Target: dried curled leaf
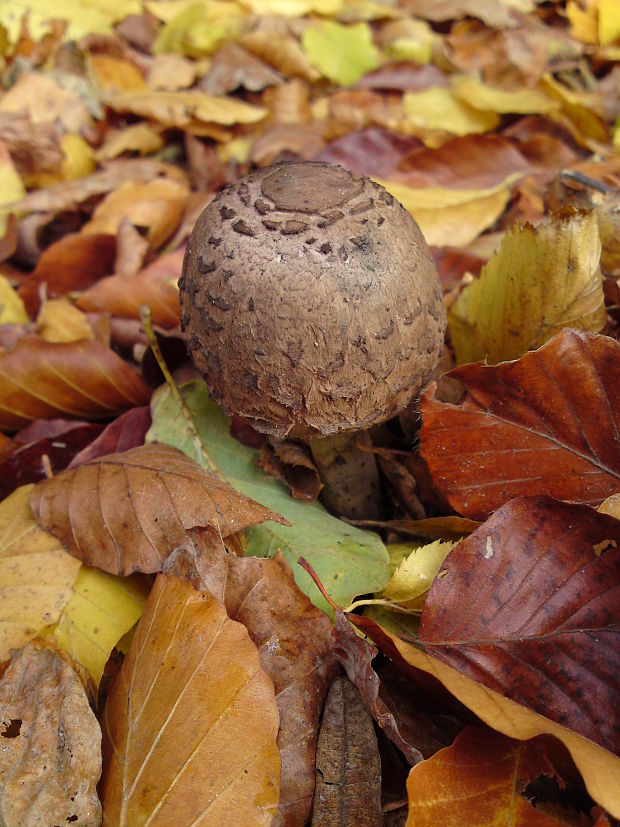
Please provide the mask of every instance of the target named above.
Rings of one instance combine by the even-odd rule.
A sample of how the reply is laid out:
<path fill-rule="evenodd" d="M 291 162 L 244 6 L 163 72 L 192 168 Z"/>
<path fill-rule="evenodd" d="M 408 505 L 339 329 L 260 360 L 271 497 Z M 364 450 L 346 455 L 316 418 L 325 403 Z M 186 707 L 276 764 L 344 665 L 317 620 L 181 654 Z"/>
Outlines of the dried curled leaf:
<path fill-rule="evenodd" d="M 0 682 L 0 735 L 2 742 L 0 753 L 0 819 L 4 827 L 31 827 L 75 822 L 86 827 L 98 827 L 101 823 L 101 806 L 95 789 L 101 773 L 101 736 L 100 729 L 78 677 L 68 664 L 49 649 L 38 649 L 30 643 L 14 657 Z"/>
<path fill-rule="evenodd" d="M 280 758 L 276 743 L 279 720 L 272 683 L 260 667 L 258 653 L 244 626 L 229 619 L 222 604 L 206 592 L 200 592 L 175 577 L 159 575 L 122 667 L 107 700 L 103 724 L 104 748 L 104 775 L 102 785 L 104 827 L 165 827 L 203 823 L 227 827 L 265 827 L 271 823 L 279 795 Z"/>
<path fill-rule="evenodd" d="M 513 497 L 545 492 L 558 498 L 595 505 L 618 490 L 620 473 L 620 345 L 610 338 L 565 330 L 537 351 L 523 355 L 518 361 L 491 366 L 481 364 L 463 365 L 449 374 L 463 383 L 469 393 L 461 405 L 444 404 L 435 399 L 432 390 L 423 395 L 420 407 L 423 423 L 420 439 L 421 455 L 428 466 L 434 483 L 455 510 L 466 517 L 482 519 Z"/>
<path fill-rule="evenodd" d="M 187 529 L 199 526 L 211 526 L 215 542 L 248 526 L 270 519 L 281 520 L 276 514 L 237 492 L 233 488 L 207 472 L 176 449 L 166 445 L 153 444 L 97 459 L 61 473 L 52 479 L 40 483 L 33 491 L 31 505 L 40 524 L 60 539 L 75 556 L 110 573 L 126 575 L 134 571 L 158 572 L 169 553 L 184 542 Z"/>
<path fill-rule="evenodd" d="M 20 648 L 37 635 L 44 627 L 57 621 L 64 607 L 70 601 L 81 564 L 74 558 L 65 552 L 57 538 L 39 528 L 32 514 L 29 503 L 33 485 L 28 485 L 18 489 L 0 504 L 0 661 L 8 660 L 11 649 Z"/>
<path fill-rule="evenodd" d="M 142 380 L 125 361 L 104 345 L 91 340 L 66 343 L 50 343 L 33 336 L 24 336 L 13 350 L 0 354 L 0 428 L 17 429 L 38 418 L 67 417 L 89 419 L 109 417 L 128 408 L 145 404 L 150 396 L 148 389 Z"/>

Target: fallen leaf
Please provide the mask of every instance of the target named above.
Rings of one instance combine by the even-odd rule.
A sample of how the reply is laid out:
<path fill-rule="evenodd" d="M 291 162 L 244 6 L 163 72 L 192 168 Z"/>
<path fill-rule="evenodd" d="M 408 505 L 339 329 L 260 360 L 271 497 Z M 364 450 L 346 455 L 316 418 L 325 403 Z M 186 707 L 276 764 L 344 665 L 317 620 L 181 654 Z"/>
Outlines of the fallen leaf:
<path fill-rule="evenodd" d="M 466 246 L 477 238 L 482 232 L 493 224 L 502 213 L 510 197 L 512 186 L 519 177 L 520 173 L 515 173 L 496 186 L 483 190 L 449 189 L 434 187 L 412 188 L 398 182 L 382 180 L 377 182 L 383 186 L 414 216 L 428 244 L 438 246 Z"/>
<path fill-rule="evenodd" d="M 227 554 L 204 540 L 200 529 L 189 532 L 191 547 L 179 548 L 166 565 L 166 571 L 189 578 L 195 587 L 207 591 L 223 603 L 230 618 L 244 624 L 258 649 L 261 667 L 273 682 L 280 719 L 280 728 L 277 742 L 282 761 L 279 805 L 273 824 L 279 827 L 304 827 L 310 815 L 314 790 L 314 772 L 319 721 L 328 689 L 337 669 L 333 648 L 331 625 L 327 615 L 316 609 L 295 583 L 291 569 L 279 553 L 273 559 L 241 558 Z"/>
<path fill-rule="evenodd" d="M 107 233 L 115 235 L 124 219 L 129 219 L 133 225 L 144 228 L 151 248 L 158 249 L 174 232 L 180 222 L 189 193 L 187 187 L 175 181 L 167 179 L 156 179 L 146 183 L 126 182 L 107 195 L 94 211 L 91 220 L 82 226 L 82 233 L 87 235 Z"/>
<path fill-rule="evenodd" d="M 80 567 L 73 595 L 63 610 L 53 630 L 56 643 L 59 649 L 67 652 L 73 660 L 87 670 L 95 686 L 98 687 L 107 662 L 113 649 L 120 640 L 137 622 L 141 614 L 150 589 L 150 579 L 143 576 L 117 577 L 87 566 Z"/>
<path fill-rule="evenodd" d="M 164 141 L 159 131 L 143 121 L 121 129 L 111 130 L 107 135 L 102 145 L 97 151 L 95 156 L 98 161 L 105 161 L 115 158 L 124 153 L 136 152 L 142 155 L 152 154 L 160 150 L 164 145 Z"/>
<path fill-rule="evenodd" d="M 329 827 L 346 824 L 354 824 L 366 827 L 383 827 L 383 816 L 381 805 L 381 765 L 377 740 L 370 715 L 364 705 L 358 689 L 346 678 L 340 676 L 332 683 L 325 706 L 318 742 L 316 774 L 316 788 L 312 818 L 312 827 Z"/>
<path fill-rule="evenodd" d="M 31 511 L 29 502 L 33 486 L 29 485 L 18 489 L 0 503 L 0 662 L 8 659 L 10 650 L 20 648 L 33 638 L 45 627 L 57 621 L 63 609 L 71 598 L 81 563 L 66 553 L 58 540 L 38 526 Z"/>
<path fill-rule="evenodd" d="M 68 664 L 50 649 L 39 649 L 30 644 L 15 654 L 0 682 L 0 724 L 3 743 L 0 753 L 0 810 L 5 827 L 22 827 L 26 825 L 77 822 L 85 827 L 98 827 L 101 823 L 101 808 L 96 789 L 101 772 L 100 729 L 78 677 Z"/>
<path fill-rule="evenodd" d="M 442 87 L 435 87 L 416 92 L 406 92 L 403 97 L 403 104 L 408 124 L 420 131 L 420 136 L 429 145 L 437 145 L 443 141 L 437 141 L 430 133 L 437 131 L 454 135 L 465 135 L 473 133 L 483 133 L 491 131 L 499 125 L 500 119 L 496 113 L 476 109 L 455 97 L 449 89 Z"/>
<path fill-rule="evenodd" d="M 92 124 L 92 118 L 79 96 L 71 90 L 63 88 L 50 77 L 41 73 L 25 72 L 9 90 L 0 98 L 0 112 L 11 113 L 27 112 L 32 123 L 37 124 L 58 121 L 66 132 L 78 133 Z"/>
<path fill-rule="evenodd" d="M 568 327 L 599 333 L 606 321 L 601 271 L 599 265 L 601 249 L 596 215 L 592 213 L 585 216 L 573 216 L 567 219 L 555 219 L 538 227 L 516 227 L 507 233 L 500 249 L 481 270 L 480 278 L 467 285 L 449 309 L 448 320 L 452 342 L 458 363 L 472 362 L 483 359 L 492 364 L 517 358 L 527 351 L 539 347 L 561 330 Z"/>
<path fill-rule="evenodd" d="M 29 318 L 23 302 L 11 285 L 8 279 L 4 276 L 0 275 L 0 325 L 19 324 L 28 324 Z"/>
<path fill-rule="evenodd" d="M 430 588 L 445 559 L 456 543 L 437 540 L 432 543 L 413 550 L 404 558 L 392 576 L 382 593 L 382 597 L 400 605 L 410 611 L 422 612 Z"/>
<path fill-rule="evenodd" d="M 294 498 L 311 502 L 316 500 L 322 487 L 320 478 L 309 449 L 300 443 L 289 440 L 267 440 L 261 448 L 258 463 L 268 474 L 285 483 L 289 488 Z"/>
<path fill-rule="evenodd" d="M 515 827 L 561 827 L 568 823 L 537 807 L 524 795 L 526 786 L 541 775 L 553 778 L 557 775 L 543 745 L 538 742 L 519 742 L 492 731 L 469 726 L 459 735 L 453 745 L 445 748 L 411 771 L 407 783 L 409 806 L 407 825 L 411 827 L 430 827 L 439 824 L 449 827 L 455 827 L 464 823 L 474 823 L 479 827 L 494 827 L 501 824 L 509 824 Z"/>
<path fill-rule="evenodd" d="M 198 68 L 196 62 L 185 58 L 181 55 L 173 53 L 156 55 L 149 68 L 147 80 L 148 87 L 154 90 L 175 91 L 191 87 L 196 79 Z"/>
<path fill-rule="evenodd" d="M 7 226 L 9 212 L 6 208 L 8 204 L 14 207 L 14 203 L 24 195 L 24 185 L 3 142 L 0 140 L 0 233 L 4 236 Z"/>
<path fill-rule="evenodd" d="M 286 33 L 261 30 L 257 30 L 244 34 L 240 40 L 241 45 L 261 58 L 267 63 L 287 77 L 299 77 L 310 82 L 318 81 L 321 76 L 320 72 L 315 68 L 298 42 L 294 37 Z"/>
<path fill-rule="evenodd" d="M 183 542 L 187 529 L 197 526 L 210 526 L 215 542 L 248 526 L 266 519 L 278 519 L 278 515 L 243 496 L 169 445 L 149 445 L 94 460 L 63 472 L 39 484 L 32 493 L 31 504 L 35 515 L 40 524 L 60 539 L 70 552 L 87 563 L 110 573 L 126 575 L 134 571 L 149 573 L 158 571 L 171 551 Z"/>
<path fill-rule="evenodd" d="M 281 75 L 264 62 L 235 42 L 229 42 L 214 55 L 207 73 L 200 83 L 200 88 L 205 92 L 212 95 L 221 95 L 232 92 L 241 87 L 250 91 L 262 91 L 265 87 L 279 85 L 282 81 Z"/>
<path fill-rule="evenodd" d="M 165 6 L 160 3 L 150 3 L 148 7 L 165 20 L 166 24 L 159 32 L 152 48 L 154 54 L 159 55 L 166 53 L 178 53 L 196 57 L 200 57 L 213 54 L 228 40 L 236 39 L 242 27 L 241 10 L 235 3 L 198 3 L 193 2 L 169 3 L 171 10 L 162 14 Z M 176 13 L 171 17 L 171 11 Z"/>
<path fill-rule="evenodd" d="M 146 404 L 150 395 L 148 389 L 131 367 L 114 352 L 100 343 L 90 340 L 66 343 L 50 343 L 33 336 L 24 336 L 11 351 L 0 353 L 0 427 L 9 430 L 19 428 L 38 418 L 50 418 L 57 416 L 93 419 L 109 417 L 130 407 Z"/>
<path fill-rule="evenodd" d="M 599 505 L 597 510 L 601 513 L 613 516 L 620 520 L 620 493 L 611 495 L 607 498 Z"/>
<path fill-rule="evenodd" d="M 279 721 L 272 683 L 260 667 L 258 653 L 244 626 L 229 619 L 220 601 L 172 576 L 158 575 L 121 670 L 108 697 L 103 722 L 104 773 L 101 787 L 105 827 L 167 827 L 171 824 L 205 823 L 251 827 L 271 824 L 279 796 L 280 758 L 276 742 Z"/>
<path fill-rule="evenodd" d="M 602 97 L 595 92 L 582 92 L 574 90 L 557 81 L 550 74 L 545 74 L 541 82 L 541 88 L 561 103 L 562 112 L 567 118 L 566 125 L 571 128 L 574 138 L 582 145 L 589 147 L 594 142 L 606 143 L 609 139 L 608 130 L 601 116 L 602 106 Z M 555 114 L 554 119 L 559 116 Z"/>
<path fill-rule="evenodd" d="M 532 114 L 547 115 L 559 110 L 561 106 L 558 101 L 543 90 L 538 88 L 524 88 L 513 90 L 502 89 L 484 83 L 472 75 L 458 75 L 451 78 L 451 88 L 456 98 L 477 109 L 500 114 Z"/>
<path fill-rule="evenodd" d="M 420 64 L 409 60 L 386 63 L 372 72 L 368 73 L 358 81 L 355 88 L 375 90 L 419 91 L 432 87 L 448 87 L 448 82 L 443 72 L 437 67 L 431 64 Z"/>
<path fill-rule="evenodd" d="M 447 541 L 458 540 L 472 532 L 480 526 L 480 522 L 450 515 L 445 517 L 438 517 L 413 520 L 367 521 L 357 521 L 362 525 L 376 526 L 403 534 L 432 540 L 437 539 Z"/>
<path fill-rule="evenodd" d="M 140 12 L 140 3 L 136 0 L 112 0 L 106 3 L 85 3 L 80 0 L 60 0 L 54 10 L 55 17 L 68 21 L 68 26 L 65 36 L 77 41 L 84 36 L 92 33 L 112 34 L 112 23 L 127 14 Z M 11 42 L 15 42 L 19 34 L 21 15 L 28 12 L 28 24 L 33 35 L 39 36 L 49 29 L 50 17 L 49 5 L 43 0 L 25 0 L 20 3 L 17 14 L 12 3 L 1 9 L 0 21 L 9 28 Z"/>
<path fill-rule="evenodd" d="M 74 455 L 68 467 L 75 467 L 88 461 L 96 459 L 109 454 L 120 453 L 144 444 L 145 436 L 151 424 L 150 410 L 148 406 L 133 408 L 118 417 L 103 429 L 100 435 L 78 453 Z"/>
<path fill-rule="evenodd" d="M 272 556 L 279 550 L 291 566 L 298 586 L 320 609 L 330 609 L 309 576 L 296 562 L 302 553 L 315 567 L 335 602 L 347 606 L 357 594 L 382 590 L 389 578 L 387 553 L 383 544 L 377 535 L 357 529 L 333 517 L 318 503 L 301 503 L 290 497 L 282 484 L 265 476 L 256 465 L 257 453 L 241 444 L 230 435 L 230 423 L 217 405 L 209 399 L 206 385 L 201 381 L 192 381 L 181 387 L 181 391 L 195 422 L 202 440 L 214 462 L 233 486 L 256 501 L 284 516 L 291 523 L 290 527 L 272 522 L 245 530 L 248 541 L 248 554 L 260 557 Z M 198 461 L 202 461 L 182 414 L 168 387 L 154 393 L 151 410 L 153 423 L 146 442 L 162 442 L 174 445 Z"/>
<path fill-rule="evenodd" d="M 90 66 L 99 87 L 103 92 L 123 94 L 144 89 L 146 84 L 143 74 L 133 61 L 105 54 L 90 54 Z"/>
<path fill-rule="evenodd" d="M 95 340 L 95 333 L 86 315 L 66 299 L 51 299 L 42 305 L 37 318 L 35 332 L 46 342 L 74 342 L 86 339 Z"/>
<path fill-rule="evenodd" d="M 311 63 L 328 79 L 341 86 L 350 86 L 356 83 L 364 74 L 377 68 L 379 61 L 379 52 L 373 43 L 371 30 L 368 23 L 362 23 L 352 26 L 345 26 L 330 20 L 323 20 L 317 25 L 306 28 L 302 36 L 302 46 Z"/>
<path fill-rule="evenodd" d="M 620 473 L 620 441 L 617 434 L 620 417 L 620 345 L 610 338 L 565 330 L 537 351 L 526 354 L 517 361 L 493 366 L 478 364 L 461 366 L 450 373 L 467 387 L 468 395 L 460 405 L 443 404 L 434 399 L 432 389 L 423 394 L 420 408 L 423 424 L 420 434 L 420 452 L 430 471 L 434 484 L 457 512 L 474 519 L 482 519 L 513 497 L 542 492 L 563 499 L 595 505 L 617 490 Z"/>
<path fill-rule="evenodd" d="M 367 175 L 368 177 L 387 178 L 403 159 L 425 148 L 417 138 L 398 135 L 377 127 L 368 128 L 348 134 L 330 143 L 315 159 L 333 164 L 339 164 L 351 170 Z"/>
<path fill-rule="evenodd" d="M 483 21 L 488 27 L 495 29 L 510 28 L 517 25 L 519 11 L 524 13 L 532 10 L 533 6 L 532 0 L 524 0 L 515 3 L 493 0 L 437 0 L 411 0 L 408 5 L 410 13 L 418 17 L 437 22 L 459 19 L 471 16 Z"/>

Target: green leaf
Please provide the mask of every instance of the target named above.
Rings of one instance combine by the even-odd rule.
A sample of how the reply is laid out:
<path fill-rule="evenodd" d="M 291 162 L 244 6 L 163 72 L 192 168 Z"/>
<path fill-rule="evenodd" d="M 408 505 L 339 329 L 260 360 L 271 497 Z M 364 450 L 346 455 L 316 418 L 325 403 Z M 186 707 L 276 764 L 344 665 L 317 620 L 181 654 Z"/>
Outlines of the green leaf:
<path fill-rule="evenodd" d="M 320 609 L 326 610 L 328 606 L 309 576 L 296 562 L 300 556 L 305 557 L 316 571 L 327 592 L 338 605 L 347 606 L 357 595 L 382 590 L 389 578 L 388 556 L 385 546 L 376 534 L 353 527 L 331 516 L 319 503 L 307 504 L 294 500 L 282 484 L 267 476 L 256 464 L 257 452 L 242 445 L 230 435 L 229 420 L 209 397 L 206 386 L 202 381 L 194 380 L 183 386 L 181 390 L 204 445 L 213 461 L 236 489 L 287 518 L 291 524 L 290 528 L 271 521 L 245 530 L 248 542 L 247 555 L 269 558 L 280 549 L 292 567 L 298 585 Z M 173 445 L 198 462 L 201 458 L 180 409 L 168 387 L 163 385 L 154 395 L 151 406 L 153 424 L 146 437 L 146 442 L 158 442 Z"/>
<path fill-rule="evenodd" d="M 310 61 L 324 76 L 333 82 L 346 87 L 354 84 L 368 72 L 379 66 L 379 53 L 372 41 L 372 33 L 370 27 L 366 22 L 351 26 L 346 26 L 330 21 L 323 21 L 320 25 L 306 29 L 302 38 L 302 45 Z"/>

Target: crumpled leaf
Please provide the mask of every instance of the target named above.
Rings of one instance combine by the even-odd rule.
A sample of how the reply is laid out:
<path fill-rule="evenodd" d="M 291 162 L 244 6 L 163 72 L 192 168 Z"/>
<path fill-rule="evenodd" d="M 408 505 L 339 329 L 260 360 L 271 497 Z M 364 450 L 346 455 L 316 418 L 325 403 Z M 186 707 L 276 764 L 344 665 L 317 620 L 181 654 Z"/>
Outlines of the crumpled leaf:
<path fill-rule="evenodd" d="M 372 718 L 364 705 L 358 689 L 346 677 L 339 677 L 332 683 L 325 706 L 319 737 L 317 757 L 316 788 L 311 827 L 334 827 L 345 824 L 358 824 L 367 827 L 382 827 L 384 822 L 381 806 L 381 765 L 377 739 L 372 723 Z"/>
<path fill-rule="evenodd" d="M 272 683 L 260 667 L 258 653 L 244 626 L 229 619 L 222 604 L 206 592 L 200 592 L 177 578 L 159 574 L 122 667 L 108 697 L 103 720 L 104 775 L 101 785 L 105 827 L 167 827 L 171 824 L 209 823 L 262 827 L 271 824 L 279 796 L 280 758 L 276 743 L 279 721 Z"/>
<path fill-rule="evenodd" d="M 256 30 L 244 34 L 240 41 L 241 45 L 260 57 L 267 63 L 288 77 L 298 77 L 313 83 L 322 77 L 320 73 L 313 65 L 297 40 L 292 35 L 278 31 Z"/>
<path fill-rule="evenodd" d="M 73 595 L 65 607 L 54 629 L 54 635 L 58 648 L 67 652 L 73 660 L 87 670 L 95 686 L 98 687 L 105 667 L 113 649 L 121 639 L 137 622 L 141 614 L 150 589 L 150 579 L 143 576 L 117 577 L 93 568 L 82 566 L 79 571 Z"/>
<path fill-rule="evenodd" d="M 105 418 L 120 412 L 126 408 L 145 404 L 151 396 L 145 384 L 129 365 L 110 349 L 93 340 L 65 343 L 50 343 L 33 336 L 24 336 L 12 350 L 0 354 L 0 428 L 17 429 L 38 418 L 51 418 L 55 416 L 82 418 Z"/>
<path fill-rule="evenodd" d="M 0 756 L 0 816 L 4 827 L 26 827 L 37 824 L 63 824 L 75 822 L 86 827 L 98 827 L 101 823 L 101 808 L 96 789 L 101 772 L 101 736 L 100 729 L 78 677 L 68 664 L 50 649 L 39 649 L 30 643 L 15 655 L 0 682 L 0 736 L 3 740 Z"/>
<path fill-rule="evenodd" d="M 201 88 L 206 92 L 213 95 L 223 95 L 242 87 L 250 91 L 260 91 L 267 87 L 282 83 L 282 77 L 267 64 L 236 43 L 231 41 L 218 51 L 211 62 L 207 73 L 200 83 Z"/>
<path fill-rule="evenodd" d="M 187 529 L 197 526 L 210 526 L 214 542 L 265 519 L 278 519 L 278 515 L 240 494 L 169 445 L 148 445 L 119 454 L 112 454 L 65 471 L 35 487 L 31 500 L 33 511 L 40 524 L 60 539 L 70 552 L 87 563 L 110 573 L 126 575 L 134 571 L 149 573 L 159 571 L 168 554 L 184 540 Z"/>
<path fill-rule="evenodd" d="M 0 662 L 8 659 L 10 650 L 22 647 L 45 627 L 57 621 L 66 605 L 71 599 L 81 564 L 64 550 L 59 540 L 38 526 L 31 511 L 29 503 L 33 485 L 27 485 L 20 488 L 0 503 Z"/>
<path fill-rule="evenodd" d="M 308 575 L 296 562 L 301 553 L 312 563 L 336 603 L 347 606 L 357 594 L 381 590 L 389 578 L 387 551 L 377 535 L 359 530 L 333 517 L 318 503 L 300 503 L 291 498 L 282 484 L 265 476 L 256 465 L 257 453 L 241 444 L 230 435 L 229 421 L 216 404 L 209 399 L 206 385 L 201 381 L 192 381 L 180 388 L 200 435 L 213 461 L 235 488 L 287 518 L 292 523 L 290 527 L 270 522 L 263 526 L 247 529 L 248 554 L 261 557 L 272 556 L 279 550 L 291 566 L 298 586 L 320 608 L 329 610 L 328 605 Z M 154 394 L 151 410 L 153 423 L 146 442 L 158 441 L 173 444 L 200 462 L 191 434 L 175 400 L 166 386 Z"/>
<path fill-rule="evenodd" d="M 539 227 L 516 227 L 507 233 L 498 252 L 483 267 L 479 278 L 468 284 L 449 309 L 448 320 L 452 342 L 459 364 L 483 359 L 492 364 L 517 358 L 527 351 L 540 346 L 563 328 L 570 327 L 598 333 L 606 323 L 602 278 L 599 264 L 601 249 L 596 214 L 554 220 Z"/>
<path fill-rule="evenodd" d="M 345 26 L 330 20 L 324 20 L 317 25 L 306 28 L 302 36 L 302 45 L 311 62 L 325 77 L 341 86 L 350 86 L 356 83 L 364 74 L 378 67 L 379 53 L 372 40 L 372 32 L 368 23 L 362 23 L 352 26 Z"/>
<path fill-rule="evenodd" d="M 617 490 L 620 473 L 620 439 L 618 435 L 620 419 L 620 344 L 609 338 L 567 330 L 559 334 L 537 351 L 526 354 L 516 361 L 493 366 L 478 364 L 460 366 L 449 373 L 463 383 L 469 394 L 460 405 L 444 404 L 435 399 L 432 388 L 423 395 L 420 407 L 423 425 L 420 435 L 420 452 L 431 473 L 433 483 L 457 512 L 469 518 L 482 519 L 513 497 L 528 494 L 547 493 L 558 498 L 595 505 Z"/>
<path fill-rule="evenodd" d="M 383 591 L 382 597 L 400 605 L 410 611 L 422 612 L 423 607 L 429 590 L 446 557 L 457 543 L 437 540 L 432 543 L 420 547 L 411 551 L 409 555 L 405 556 Z"/>
<path fill-rule="evenodd" d="M 326 694 L 337 668 L 333 649 L 331 623 L 325 614 L 316 609 L 296 585 L 290 568 L 280 553 L 272 559 L 238 558 L 204 541 L 202 530 L 191 530 L 189 534 L 190 548 L 187 544 L 170 557 L 165 570 L 190 580 L 195 587 L 209 592 L 224 604 L 229 617 L 244 624 L 258 649 L 261 666 L 273 682 L 281 724 L 277 741 L 282 761 L 279 805 L 273 824 L 279 827 L 304 827 L 310 815 L 314 788 L 314 771 L 318 726 Z"/>
<path fill-rule="evenodd" d="M 492 827 L 503 824 L 519 827 L 560 827 L 568 823 L 534 806 L 524 795 L 525 787 L 541 775 L 553 778 L 557 775 L 543 745 L 538 742 L 520 742 L 491 731 L 469 726 L 459 735 L 453 744 L 437 753 L 424 763 L 412 769 L 407 780 L 409 807 L 407 826 L 412 827 L 434 827 L 440 823 L 444 827 L 454 827 L 466 823 L 474 823 L 479 827 Z"/>

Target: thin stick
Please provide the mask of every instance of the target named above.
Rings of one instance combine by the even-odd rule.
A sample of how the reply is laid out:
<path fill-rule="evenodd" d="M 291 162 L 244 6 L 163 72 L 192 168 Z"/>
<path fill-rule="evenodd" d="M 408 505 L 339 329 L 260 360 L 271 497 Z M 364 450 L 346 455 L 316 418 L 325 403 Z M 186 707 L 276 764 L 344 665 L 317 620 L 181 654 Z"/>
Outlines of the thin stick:
<path fill-rule="evenodd" d="M 152 324 L 152 312 L 150 306 L 143 304 L 140 308 L 140 317 L 144 331 L 157 363 L 189 429 L 196 452 L 203 460 L 207 470 L 224 482 L 228 482 L 227 478 L 218 468 L 207 451 L 203 441 L 199 434 L 190 411 L 163 358 Z"/>

